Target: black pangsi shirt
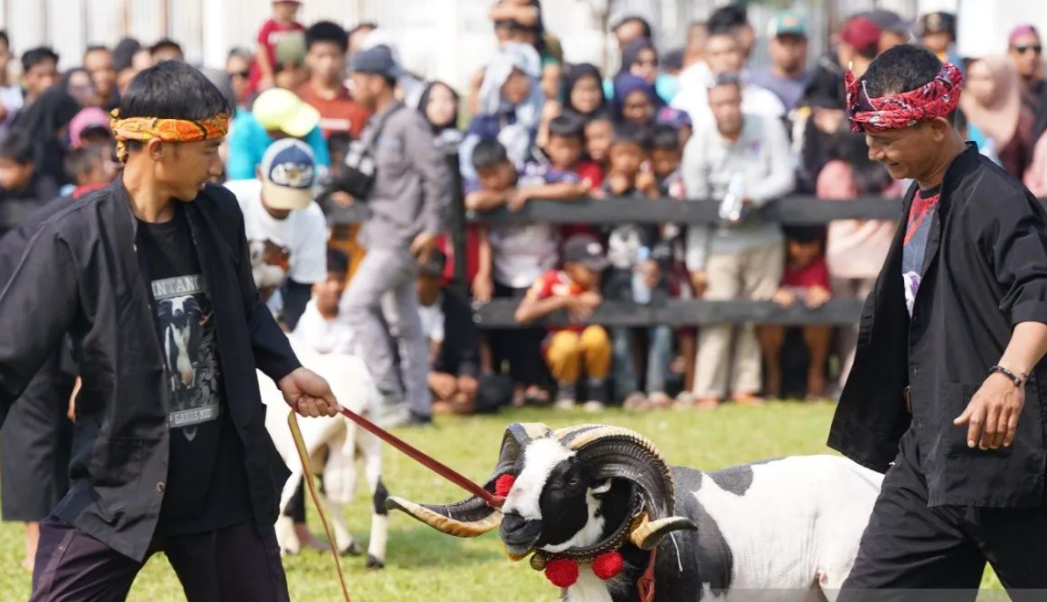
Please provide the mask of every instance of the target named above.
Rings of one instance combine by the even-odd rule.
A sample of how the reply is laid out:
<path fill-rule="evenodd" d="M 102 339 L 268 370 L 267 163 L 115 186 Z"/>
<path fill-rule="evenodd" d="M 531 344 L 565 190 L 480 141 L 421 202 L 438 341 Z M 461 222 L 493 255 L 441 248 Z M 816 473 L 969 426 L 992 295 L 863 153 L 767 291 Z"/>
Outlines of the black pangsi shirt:
<path fill-rule="evenodd" d="M 835 412 L 827 445 L 872 470 L 885 472 L 897 456 L 902 435 L 911 434 L 918 450 L 920 470 L 928 485 L 928 506 L 954 505 L 1002 508 L 1039 507 L 1043 502 L 1044 482 L 1047 471 L 1047 439 L 1044 428 L 1047 405 L 1047 361 L 1031 369 L 1013 446 L 994 450 L 970 449 L 966 441 L 968 426 L 952 423 L 966 408 L 1006 349 L 1016 325 L 1025 322 L 1047 323 L 1047 216 L 1042 205 L 1021 183 L 969 145 L 947 168 L 933 212 L 924 214 L 923 257 L 906 269 L 905 224 L 897 231 L 881 273 L 861 315 L 855 362 Z M 911 317 L 907 309 L 905 272 L 913 271 L 920 265 L 919 293 L 913 300 Z M 917 197 L 914 183 L 906 198 L 904 215 L 919 214 L 928 199 Z"/>
<path fill-rule="evenodd" d="M 70 491 L 53 510 L 56 516 L 137 563 L 147 559 L 167 493 L 172 439 L 184 435 L 168 426 L 170 389 L 164 350 L 157 335 L 151 281 L 141 275 L 149 271 L 147 255 L 136 246 L 138 224 L 131 211 L 131 200 L 119 179 L 104 189 L 91 193 L 44 219 L 30 240 L 0 298 L 0 425 L 41 366 L 68 332 L 75 345 L 83 386 L 78 397 L 78 415 L 69 470 Z M 301 366 L 286 337 L 259 296 L 253 278 L 242 212 L 230 190 L 208 183 L 193 202 L 180 205 L 195 247 L 207 297 L 215 312 L 223 412 L 230 418 L 238 438 L 222 438 L 222 444 L 239 439 L 243 446 L 242 459 L 231 462 L 249 483 L 250 514 L 259 535 L 270 532 L 278 516 L 279 494 L 289 472 L 265 428 L 265 412 L 258 386 L 258 371 L 277 382 Z M 218 483 L 223 470 L 216 464 L 206 484 Z"/>
<path fill-rule="evenodd" d="M 250 517 L 250 505 L 244 473 L 243 446 L 229 417 L 228 403 L 224 398 L 214 315 L 184 209 L 179 205 L 172 220 L 162 223 L 139 222 L 137 242 L 146 259 L 147 273 L 143 275 L 152 294 L 156 330 L 162 352 L 169 397 L 170 456 L 165 494 L 157 530 L 158 534 L 187 535 L 227 527 Z"/>

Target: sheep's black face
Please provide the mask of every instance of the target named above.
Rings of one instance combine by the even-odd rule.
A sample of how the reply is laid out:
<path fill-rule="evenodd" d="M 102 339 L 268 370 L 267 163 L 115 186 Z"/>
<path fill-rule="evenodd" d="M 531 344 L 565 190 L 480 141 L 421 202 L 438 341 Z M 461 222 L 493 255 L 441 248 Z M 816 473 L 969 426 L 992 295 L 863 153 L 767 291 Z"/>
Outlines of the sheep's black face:
<path fill-rule="evenodd" d="M 500 529 L 500 536 L 510 555 L 521 557 L 538 548 L 554 553 L 577 547 L 591 546 L 603 540 L 607 531 L 615 529 L 629 512 L 629 485 L 623 482 L 595 481 L 586 467 L 577 461 L 574 454 L 553 439 L 534 441 L 525 451 L 521 469 L 502 509 L 504 514 Z"/>

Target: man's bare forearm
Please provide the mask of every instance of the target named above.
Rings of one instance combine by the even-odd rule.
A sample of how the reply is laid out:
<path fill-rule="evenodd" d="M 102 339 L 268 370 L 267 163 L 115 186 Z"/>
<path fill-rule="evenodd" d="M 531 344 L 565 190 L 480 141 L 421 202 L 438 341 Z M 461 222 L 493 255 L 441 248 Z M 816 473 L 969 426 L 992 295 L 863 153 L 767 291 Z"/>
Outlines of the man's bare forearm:
<path fill-rule="evenodd" d="M 1000 366 L 1021 376 L 1031 374 L 1033 369 L 1047 353 L 1047 324 L 1029 321 L 1020 323 L 1015 326 L 1009 343 L 999 362 Z"/>

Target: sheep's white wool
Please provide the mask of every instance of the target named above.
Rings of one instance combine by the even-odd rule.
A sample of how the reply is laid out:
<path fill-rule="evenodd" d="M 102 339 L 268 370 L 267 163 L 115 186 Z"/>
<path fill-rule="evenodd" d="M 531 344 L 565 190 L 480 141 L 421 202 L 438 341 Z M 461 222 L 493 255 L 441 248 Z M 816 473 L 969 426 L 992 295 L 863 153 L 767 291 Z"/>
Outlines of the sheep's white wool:
<path fill-rule="evenodd" d="M 533 441 L 524 450 L 524 468 L 515 480 L 504 505 L 503 512 L 518 514 L 526 520 L 541 520 L 540 500 L 541 494 L 552 470 L 559 464 L 574 456 L 575 452 L 568 449 L 554 438 L 544 438 Z"/>
<path fill-rule="evenodd" d="M 328 511 L 338 549 L 345 550 L 354 545 L 354 539 L 345 524 L 345 505 L 355 496 L 357 477 L 357 460 L 362 460 L 370 493 L 375 496 L 381 475 L 381 441 L 342 416 L 301 419 L 299 424 L 313 470 L 322 470 L 326 494 L 320 493 L 321 501 Z M 354 356 L 320 354 L 305 346 L 293 335 L 288 340 L 302 364 L 327 379 L 340 404 L 360 414 L 371 415 L 381 402 L 381 396 L 362 359 Z M 287 423 L 288 407 L 275 383 L 259 371 L 258 381 L 263 403 L 267 406 L 266 425 L 275 445 L 291 472 L 282 492 L 280 508 L 286 507 L 302 479 L 302 466 Z M 372 510 L 371 533 L 368 553 L 380 562 L 385 560 L 389 518 Z M 299 548 L 291 520 L 282 518 L 277 524 L 280 547 L 295 553 Z"/>
<path fill-rule="evenodd" d="M 578 579 L 575 584 L 568 588 L 567 593 L 566 600 L 570 602 L 612 602 L 613 600 L 608 584 L 597 577 L 587 566 L 583 566 L 580 571 Z"/>
<path fill-rule="evenodd" d="M 718 526 L 732 553 L 734 560 L 730 594 L 726 599 L 767 600 L 801 602 L 806 599 L 806 591 L 824 575 L 822 586 L 834 594 L 849 573 L 863 532 L 877 495 L 882 476 L 841 457 L 821 455 L 786 458 L 752 466 L 752 484 L 741 496 L 721 488 L 712 478 L 703 479 L 701 487 L 694 495 Z"/>

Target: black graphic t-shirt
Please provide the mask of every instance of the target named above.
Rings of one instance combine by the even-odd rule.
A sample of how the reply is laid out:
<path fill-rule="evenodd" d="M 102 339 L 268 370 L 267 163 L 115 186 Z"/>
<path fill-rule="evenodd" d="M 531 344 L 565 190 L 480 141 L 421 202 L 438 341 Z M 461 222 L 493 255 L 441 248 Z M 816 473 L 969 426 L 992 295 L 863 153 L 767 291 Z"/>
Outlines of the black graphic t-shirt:
<path fill-rule="evenodd" d="M 912 203 L 907 222 L 905 236 L 903 242 L 902 271 L 907 309 L 911 318 L 913 312 L 914 302 L 923 274 L 922 267 L 932 222 L 937 209 L 940 196 L 940 186 L 924 191 L 918 191 Z"/>
<path fill-rule="evenodd" d="M 187 219 L 180 204 L 173 220 L 158 225 L 139 221 L 137 246 L 145 259 L 147 281 L 153 296 L 156 325 L 170 393 L 169 400 L 170 452 L 167 483 L 157 533 L 165 535 L 187 535 L 220 529 L 250 518 L 250 505 L 244 467 L 244 448 L 231 419 L 223 392 L 214 317 Z"/>

